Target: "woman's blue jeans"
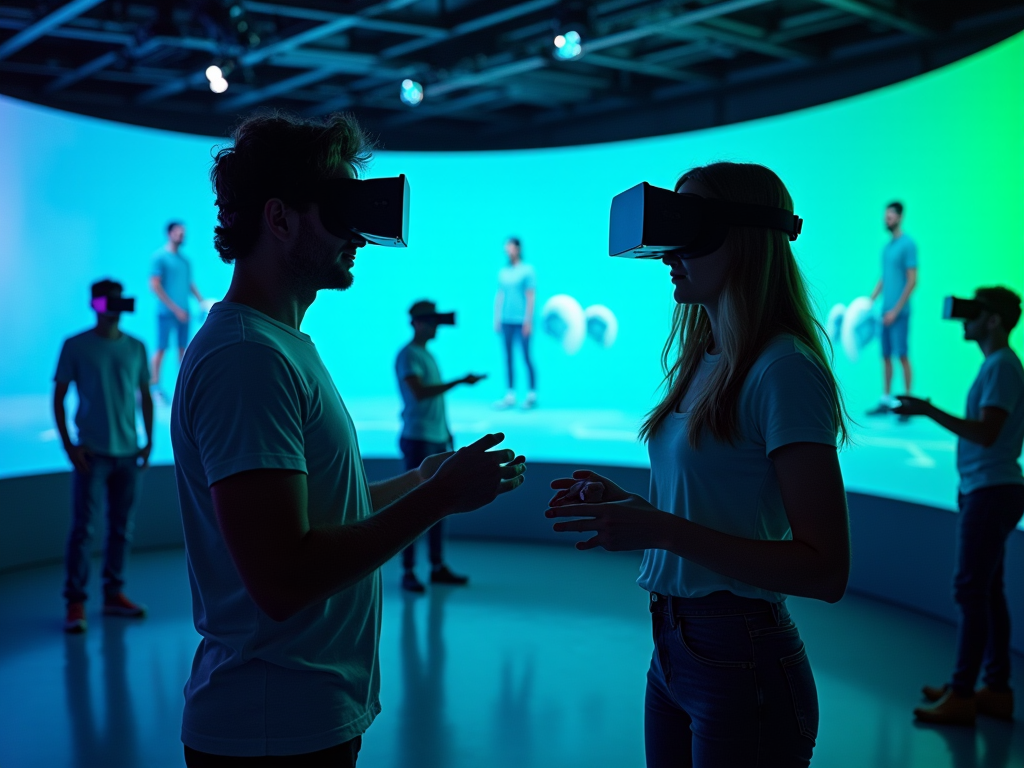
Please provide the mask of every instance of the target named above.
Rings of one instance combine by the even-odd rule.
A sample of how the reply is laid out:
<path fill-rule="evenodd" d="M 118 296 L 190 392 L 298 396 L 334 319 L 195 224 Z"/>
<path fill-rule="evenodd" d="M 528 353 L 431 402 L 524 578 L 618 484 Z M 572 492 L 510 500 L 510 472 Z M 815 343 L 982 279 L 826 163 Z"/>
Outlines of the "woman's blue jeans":
<path fill-rule="evenodd" d="M 819 717 L 816 688 L 804 645 L 784 603 L 774 603 L 735 596 L 727 592 L 717 592 L 702 598 L 667 597 L 652 592 L 650 601 L 655 648 L 648 676 L 645 709 L 645 743 L 648 768 L 695 766 L 699 768 L 809 766 L 816 737 Z"/>

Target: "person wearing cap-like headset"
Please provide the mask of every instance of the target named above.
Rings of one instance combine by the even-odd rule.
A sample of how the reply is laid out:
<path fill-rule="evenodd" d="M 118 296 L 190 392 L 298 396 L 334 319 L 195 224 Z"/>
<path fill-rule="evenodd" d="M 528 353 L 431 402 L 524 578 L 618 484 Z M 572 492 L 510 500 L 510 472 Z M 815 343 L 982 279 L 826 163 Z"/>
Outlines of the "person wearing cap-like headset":
<path fill-rule="evenodd" d="M 444 393 L 461 384 L 473 385 L 487 376 L 470 373 L 459 379 L 443 382 L 437 362 L 426 346 L 436 335 L 438 325 L 455 325 L 455 313 L 438 313 L 434 302 L 423 300 L 413 304 L 409 311 L 414 337 L 397 355 L 395 369 L 404 406 L 402 414 L 403 424 L 400 445 L 406 468 L 418 467 L 427 456 L 452 450 L 452 439 L 446 416 Z M 431 528 L 428 535 L 430 559 L 432 567 L 430 581 L 435 584 L 466 585 L 468 577 L 453 573 L 443 561 L 443 520 Z M 421 593 L 426 590 L 415 574 L 415 541 L 403 551 L 403 575 L 401 585 L 407 591 Z"/>

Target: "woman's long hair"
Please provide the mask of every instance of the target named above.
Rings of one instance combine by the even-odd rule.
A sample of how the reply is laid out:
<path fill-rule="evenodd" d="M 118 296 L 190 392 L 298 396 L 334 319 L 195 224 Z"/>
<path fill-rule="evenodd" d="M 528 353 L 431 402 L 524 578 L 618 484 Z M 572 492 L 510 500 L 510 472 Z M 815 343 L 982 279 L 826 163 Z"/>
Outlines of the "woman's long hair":
<path fill-rule="evenodd" d="M 842 395 L 830 367 L 831 345 L 821 323 L 815 318 L 805 285 L 785 233 L 764 228 L 736 226 L 730 229 L 726 242 L 735 255 L 720 301 L 717 345 L 721 348 L 721 359 L 694 397 L 688 428 L 689 443 L 696 448 L 705 430 L 719 441 L 731 441 L 737 436 L 737 409 L 740 392 L 749 370 L 770 341 L 780 334 L 790 334 L 807 347 L 832 385 L 835 424 L 840 446 L 848 442 L 847 415 Z M 708 314 L 700 304 L 676 305 L 671 331 L 662 353 L 664 397 L 649 413 L 639 433 L 648 442 L 677 407 L 702 363 L 703 355 L 713 340 Z M 792 198 L 779 176 L 762 165 L 721 162 L 695 168 L 682 175 L 676 184 L 676 192 L 688 179 L 699 183 L 710 197 L 731 201 L 772 206 L 794 211 Z"/>

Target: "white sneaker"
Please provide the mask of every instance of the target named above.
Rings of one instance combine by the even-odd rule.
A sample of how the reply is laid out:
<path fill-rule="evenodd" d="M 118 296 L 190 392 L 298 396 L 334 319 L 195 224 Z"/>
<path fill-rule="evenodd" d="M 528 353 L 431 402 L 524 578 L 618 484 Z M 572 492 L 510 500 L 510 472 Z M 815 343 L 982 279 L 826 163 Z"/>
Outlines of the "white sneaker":
<path fill-rule="evenodd" d="M 514 391 L 511 390 L 507 392 L 504 398 L 494 403 L 494 407 L 497 409 L 502 410 L 508 409 L 514 407 L 516 400 L 516 396 Z"/>
<path fill-rule="evenodd" d="M 521 407 L 525 410 L 529 410 L 537 407 L 537 397 L 536 392 L 531 391 L 527 395 Z"/>

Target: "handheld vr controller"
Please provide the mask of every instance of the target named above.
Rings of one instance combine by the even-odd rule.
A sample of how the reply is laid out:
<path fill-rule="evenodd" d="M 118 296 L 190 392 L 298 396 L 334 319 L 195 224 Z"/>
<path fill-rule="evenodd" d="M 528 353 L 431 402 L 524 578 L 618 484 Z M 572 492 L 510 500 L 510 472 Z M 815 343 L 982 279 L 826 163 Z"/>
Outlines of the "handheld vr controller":
<path fill-rule="evenodd" d="M 699 258 L 720 249 L 731 226 L 751 226 L 783 231 L 793 242 L 800 235 L 803 220 L 786 209 L 707 198 L 687 193 L 680 194 L 644 182 L 613 197 L 610 215 L 609 256 L 660 259 L 664 254 L 672 252 L 684 259 Z"/>

